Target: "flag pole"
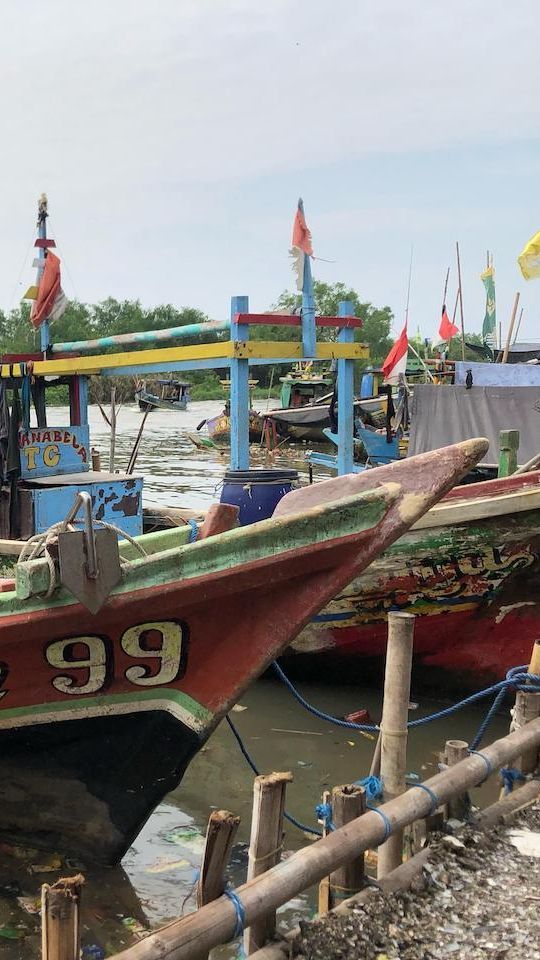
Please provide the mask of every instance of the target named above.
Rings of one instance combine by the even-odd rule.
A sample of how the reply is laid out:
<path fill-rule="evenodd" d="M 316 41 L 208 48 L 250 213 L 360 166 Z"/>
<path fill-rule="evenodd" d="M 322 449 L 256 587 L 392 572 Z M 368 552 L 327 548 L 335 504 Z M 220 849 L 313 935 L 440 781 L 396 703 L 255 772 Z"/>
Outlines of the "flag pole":
<path fill-rule="evenodd" d="M 458 290 L 460 309 L 462 344 L 462 360 L 465 361 L 465 344 L 464 321 L 463 301 L 462 294 L 462 285 L 460 259 L 459 244 L 456 240 L 457 267 L 458 275 Z"/>
<path fill-rule="evenodd" d="M 520 294 L 521 293 L 517 292 L 515 298 L 512 312 L 511 317 L 509 329 L 506 342 L 502 359 L 502 363 L 506 363 L 507 361 L 510 345 L 514 327 L 518 305 L 519 304 Z"/>
<path fill-rule="evenodd" d="M 442 306 L 442 312 L 445 309 L 447 292 L 449 279 L 450 269 L 450 265 L 447 269 L 444 287 Z M 445 350 L 447 350 L 449 345 L 449 340 L 444 341 L 446 345 Z"/>
<path fill-rule="evenodd" d="M 513 339 L 512 344 L 515 344 L 516 342 L 520 327 L 524 309 L 522 306 L 520 313 L 516 329 L 516 332 Z"/>

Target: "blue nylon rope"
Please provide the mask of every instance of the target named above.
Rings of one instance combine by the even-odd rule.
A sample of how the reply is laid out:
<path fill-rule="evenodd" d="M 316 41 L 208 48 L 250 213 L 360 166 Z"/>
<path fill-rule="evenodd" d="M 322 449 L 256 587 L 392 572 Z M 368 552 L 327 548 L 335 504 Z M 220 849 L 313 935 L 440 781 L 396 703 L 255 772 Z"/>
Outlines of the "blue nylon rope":
<path fill-rule="evenodd" d="M 469 754 L 480 757 L 484 762 L 486 766 L 486 774 L 484 778 L 480 783 L 484 783 L 494 772 L 493 766 L 489 758 L 485 756 L 482 752 L 475 749 L 469 749 Z"/>
<path fill-rule="evenodd" d="M 390 836 L 392 832 L 392 825 L 388 817 L 383 810 L 378 807 L 372 806 L 374 805 L 367 804 L 367 808 L 369 811 L 377 813 L 383 821 L 385 828 L 384 840 L 387 840 Z"/>
<path fill-rule="evenodd" d="M 520 781 L 525 781 L 526 779 L 525 775 L 517 768 L 504 768 L 504 767 L 499 770 L 502 779 L 504 790 L 504 794 L 507 795 L 513 791 L 514 783 Z"/>
<path fill-rule="evenodd" d="M 197 540 L 199 529 L 196 519 L 190 518 L 187 522 L 190 528 L 189 543 L 193 543 Z"/>
<path fill-rule="evenodd" d="M 432 804 L 429 815 L 432 815 L 437 809 L 440 805 L 440 801 L 436 794 L 427 784 L 423 783 L 416 783 L 409 788 L 412 789 L 421 789 L 429 795 Z"/>

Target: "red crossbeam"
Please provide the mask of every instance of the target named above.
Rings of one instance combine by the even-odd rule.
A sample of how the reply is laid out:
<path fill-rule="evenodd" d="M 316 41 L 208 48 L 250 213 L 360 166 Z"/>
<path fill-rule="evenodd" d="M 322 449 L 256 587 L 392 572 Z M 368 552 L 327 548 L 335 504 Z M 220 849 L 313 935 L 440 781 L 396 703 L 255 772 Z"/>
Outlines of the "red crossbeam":
<path fill-rule="evenodd" d="M 285 326 L 301 326 L 302 321 L 300 315 L 276 314 L 249 314 L 240 313 L 233 316 L 233 322 L 239 324 L 259 324 Z M 316 316 L 315 319 L 316 326 L 327 327 L 350 328 L 360 328 L 363 324 L 362 320 L 353 316 L 346 317 Z"/>

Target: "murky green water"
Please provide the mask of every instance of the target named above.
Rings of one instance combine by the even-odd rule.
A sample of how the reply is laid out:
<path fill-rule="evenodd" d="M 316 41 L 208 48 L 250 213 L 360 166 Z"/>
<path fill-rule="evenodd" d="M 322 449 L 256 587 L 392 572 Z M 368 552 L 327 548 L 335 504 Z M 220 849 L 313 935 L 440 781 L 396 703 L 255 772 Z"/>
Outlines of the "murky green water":
<path fill-rule="evenodd" d="M 135 942 L 137 925 L 152 929 L 194 908 L 193 893 L 207 818 L 212 809 L 226 808 L 242 817 L 231 868 L 231 882 L 241 884 L 246 874 L 253 776 L 227 726 L 223 723 L 190 767 L 182 785 L 155 811 L 119 868 L 105 871 L 85 868 L 86 884 L 83 897 L 83 945 L 98 944 L 109 954 Z M 291 770 L 295 779 L 288 791 L 288 810 L 302 821 L 315 827 L 314 808 L 323 790 L 365 776 L 369 769 L 374 742 L 371 736 L 336 728 L 305 713 L 279 682 L 266 677 L 248 691 L 232 717 L 260 771 Z M 145 474 L 145 500 L 178 506 L 206 507 L 217 497 L 228 457 L 213 450 L 197 450 L 187 436 L 203 418 L 219 413 L 220 403 L 193 403 L 187 413 L 152 412 L 147 419 L 136 471 Z M 0 844 L 0 949 L 8 958 L 37 956 L 40 950 L 39 915 L 30 913 L 42 884 L 76 872 L 78 864 L 59 863 L 45 855 L 21 850 Z M 481 706 L 412 732 L 409 742 L 409 770 L 423 779 L 436 772 L 437 752 L 448 738 L 471 740 L 483 714 Z M 380 720 L 380 690 L 298 681 L 303 695 L 323 710 L 341 717 L 352 711 L 367 707 L 374 721 Z M 132 405 L 119 410 L 116 467 L 126 466 L 142 416 Z M 307 479 L 304 446 L 284 447 L 272 456 L 256 449 L 252 454 L 253 465 L 292 465 Z M 109 431 L 97 408 L 91 408 L 92 444 L 100 450 L 104 470 L 108 468 Z M 281 914 L 281 922 L 287 924 L 313 910 L 313 897 L 302 895 Z M 437 709 L 441 704 L 426 700 L 420 691 L 412 690 L 412 700 L 419 705 L 411 715 L 417 717 Z M 303 834 L 287 824 L 284 850 L 294 850 L 309 842 Z M 490 739 L 507 732 L 509 720 L 499 716 L 492 725 Z M 484 803 L 494 798 L 498 788 L 494 783 L 482 788 L 479 798 Z M 59 408 L 54 426 L 67 424 L 67 413 Z M 36 866 L 51 867 L 50 872 L 30 872 Z M 234 956 L 234 952 L 225 947 L 222 956 Z"/>

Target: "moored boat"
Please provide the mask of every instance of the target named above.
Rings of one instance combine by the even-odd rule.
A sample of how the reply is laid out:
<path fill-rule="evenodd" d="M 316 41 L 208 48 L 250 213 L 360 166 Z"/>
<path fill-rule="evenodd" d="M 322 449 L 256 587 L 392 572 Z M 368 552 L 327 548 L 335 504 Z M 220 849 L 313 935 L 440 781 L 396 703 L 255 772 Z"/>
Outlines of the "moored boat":
<path fill-rule="evenodd" d="M 176 411 L 185 411 L 188 405 L 190 384 L 186 382 L 174 379 L 164 379 L 156 381 L 160 389 L 159 395 L 154 393 L 146 389 L 146 383 L 140 384 L 136 390 L 135 396 L 138 401 L 141 411 L 149 411 L 157 409 Z"/>
<path fill-rule="evenodd" d="M 195 523 L 153 533 L 143 533 L 142 476 L 90 470 L 87 373 L 144 373 L 146 369 L 182 369 L 210 356 L 224 366 L 230 359 L 232 379 L 238 378 L 234 348 L 222 343 L 192 347 L 81 357 L 88 342 L 63 343 L 61 352 L 49 340 L 48 321 L 61 304 L 60 262 L 51 252 L 45 229 L 46 200 L 40 214 L 38 281 L 33 312 L 46 358 L 5 358 L 0 367 L 2 394 L 12 389 L 11 408 L 2 410 L 10 425 L 0 517 L 5 538 L 18 538 L 14 576 L 0 580 L 0 742 L 4 774 L 0 788 L 0 837 L 108 864 L 120 859 L 157 803 L 180 782 L 189 763 L 246 688 L 328 602 L 441 497 L 485 453 L 485 441 L 474 440 L 398 464 L 388 484 L 370 474 L 346 476 L 283 496 L 278 515 L 246 527 L 235 527 L 239 509 L 226 504 L 214 505 L 201 527 Z M 60 380 L 70 388 L 69 424 L 48 424 L 47 386 Z M 247 447 L 247 411 L 237 403 L 236 440 L 236 447 Z M 159 331 L 159 339 L 184 337 L 185 330 Z M 356 355 L 352 346 L 338 362 L 353 364 Z M 31 425 L 31 396 L 38 425 Z M 239 397 L 238 382 L 230 396 Z"/>
<path fill-rule="evenodd" d="M 387 611 L 400 609 L 415 614 L 415 658 L 418 670 L 437 681 L 444 675 L 443 685 L 447 689 L 451 683 L 472 688 L 504 677 L 508 669 L 526 661 L 531 643 L 538 635 L 540 612 L 540 472 L 535 472 L 461 486 L 454 489 L 372 564 L 369 570 L 354 580 L 323 609 L 293 643 L 294 650 L 310 659 L 303 664 L 324 673 L 331 663 L 342 670 L 347 661 L 349 677 L 362 672 L 369 658 L 381 658 L 385 649 Z M 371 472 L 386 481 L 391 475 L 391 467 L 379 467 Z"/>

